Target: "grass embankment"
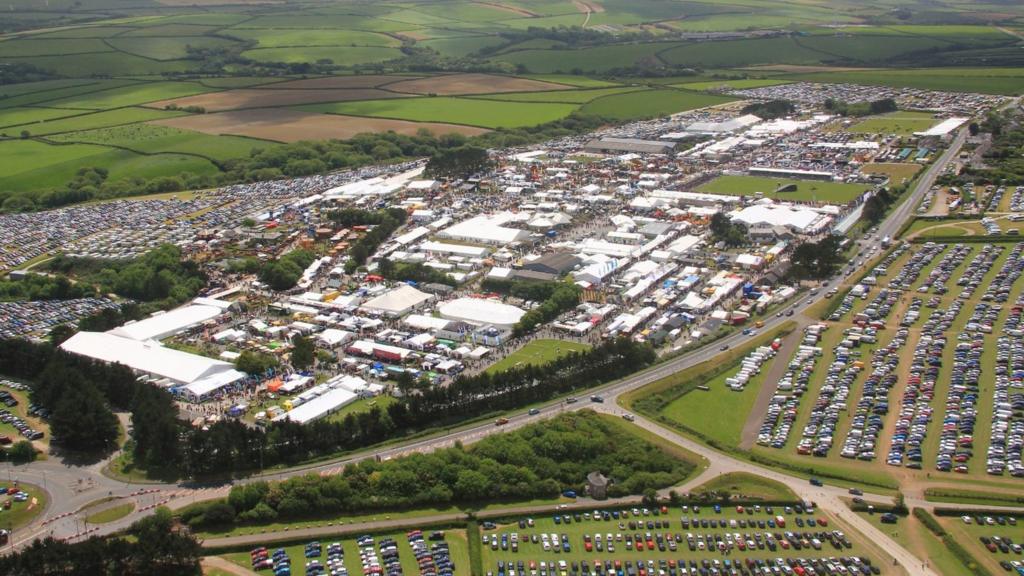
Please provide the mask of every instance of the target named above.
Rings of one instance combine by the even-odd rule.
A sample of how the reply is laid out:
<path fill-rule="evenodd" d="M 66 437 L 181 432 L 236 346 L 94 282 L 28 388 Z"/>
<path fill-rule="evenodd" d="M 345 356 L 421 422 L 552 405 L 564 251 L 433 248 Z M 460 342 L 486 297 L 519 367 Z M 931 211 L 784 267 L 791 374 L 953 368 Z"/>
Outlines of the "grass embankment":
<path fill-rule="evenodd" d="M 743 472 L 735 472 L 722 475 L 696 488 L 693 492 L 699 494 L 704 493 L 721 495 L 726 493 L 744 500 L 785 501 L 794 501 L 798 500 L 797 496 L 784 484 L 752 474 Z"/>
<path fill-rule="evenodd" d="M 91 514 L 86 517 L 86 522 L 94 524 L 101 524 L 113 522 L 131 514 L 135 507 L 134 503 L 129 502 L 122 504 L 109 507 Z"/>

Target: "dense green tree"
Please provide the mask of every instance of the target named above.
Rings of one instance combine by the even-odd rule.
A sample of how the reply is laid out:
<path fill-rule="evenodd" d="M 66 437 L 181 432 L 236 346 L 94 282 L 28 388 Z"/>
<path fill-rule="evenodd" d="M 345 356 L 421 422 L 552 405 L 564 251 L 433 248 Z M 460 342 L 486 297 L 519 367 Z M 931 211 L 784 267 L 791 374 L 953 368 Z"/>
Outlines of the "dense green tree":
<path fill-rule="evenodd" d="M 279 367 L 279 362 L 276 357 L 270 355 L 248 350 L 244 350 L 235 361 L 236 368 L 241 371 L 253 376 L 260 376 L 266 373 L 269 369 Z"/>
<path fill-rule="evenodd" d="M 832 275 L 845 261 L 840 248 L 842 237 L 835 235 L 831 235 L 817 242 L 804 242 L 795 249 L 791 258 L 792 263 L 791 274 L 798 279 L 823 279 Z"/>
<path fill-rule="evenodd" d="M 301 334 L 296 334 L 292 339 L 292 349 L 290 357 L 290 362 L 293 367 L 299 370 L 304 370 L 313 366 L 315 359 L 315 346 L 311 339 Z"/>

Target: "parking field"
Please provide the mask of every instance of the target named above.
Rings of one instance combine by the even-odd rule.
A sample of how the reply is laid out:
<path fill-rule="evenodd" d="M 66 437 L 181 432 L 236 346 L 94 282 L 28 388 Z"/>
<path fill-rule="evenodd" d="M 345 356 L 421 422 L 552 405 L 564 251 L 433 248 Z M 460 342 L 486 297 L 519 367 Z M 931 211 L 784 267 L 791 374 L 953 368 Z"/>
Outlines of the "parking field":
<path fill-rule="evenodd" d="M 978 561 L 994 573 L 1006 570 L 1005 562 L 1015 568 L 1010 562 L 1018 562 L 1017 566 L 1024 566 L 1024 542 L 1024 521 L 1016 517 L 992 513 L 947 517 L 937 516 L 936 518 L 948 532 L 968 549 Z"/>
<path fill-rule="evenodd" d="M 434 566 L 437 575 L 467 576 L 471 574 L 468 546 L 465 530 L 441 530 L 442 539 L 431 539 L 434 530 L 423 530 L 421 539 L 413 531 L 354 537 L 350 535 L 336 538 L 285 545 L 267 545 L 265 554 L 246 551 L 224 554 L 224 558 L 244 568 L 258 568 L 253 559 L 266 557 L 275 567 L 285 562 L 273 557 L 282 555 L 277 550 L 283 550 L 291 569 L 291 576 L 337 575 L 346 574 L 354 576 L 373 573 L 372 567 L 384 568 L 390 566 L 388 573 L 397 568 L 397 574 L 416 575 L 421 573 L 421 564 L 416 558 L 430 557 L 429 563 L 425 560 L 423 566 Z M 450 570 L 445 569 L 443 545 L 447 546 L 447 556 L 452 565 Z M 340 545 L 341 555 L 337 554 L 331 546 L 336 543 Z M 417 552 L 424 545 L 430 554 L 426 555 L 421 551 Z M 330 560 L 341 557 L 340 563 Z M 316 564 L 322 566 L 323 570 L 317 569 Z M 309 546 L 315 542 L 320 546 Z"/>
<path fill-rule="evenodd" d="M 1014 475 L 1024 475 L 1021 459 L 1024 435 L 1022 379 L 1024 375 L 1024 335 L 1020 325 L 1024 304 L 1020 299 L 1024 284 L 1018 280 L 1024 264 L 1024 244 L 921 244 L 895 250 L 848 293 L 834 296 L 842 299 L 817 343 L 807 343 L 821 349 L 820 357 L 803 378 L 808 388 L 802 399 L 786 399 L 782 408 L 792 426 L 785 445 L 773 445 L 785 460 L 794 446 L 802 460 L 819 467 L 824 462 L 847 468 L 855 462 L 861 470 L 902 477 L 912 482 L 941 474 L 944 480 L 971 479 L 1012 483 Z M 757 451 L 770 453 L 763 445 Z"/>
<path fill-rule="evenodd" d="M 750 574 L 758 563 L 775 565 L 780 561 L 790 566 L 813 563 L 815 559 L 858 556 L 875 565 L 862 546 L 854 543 L 823 514 L 782 506 L 749 508 L 703 505 L 664 507 L 658 511 L 642 509 L 611 510 L 516 519 L 482 530 L 484 572 L 491 575 L 531 574 L 535 571 L 540 576 L 551 574 L 701 574 L 701 568 L 734 568 L 739 574 Z"/>

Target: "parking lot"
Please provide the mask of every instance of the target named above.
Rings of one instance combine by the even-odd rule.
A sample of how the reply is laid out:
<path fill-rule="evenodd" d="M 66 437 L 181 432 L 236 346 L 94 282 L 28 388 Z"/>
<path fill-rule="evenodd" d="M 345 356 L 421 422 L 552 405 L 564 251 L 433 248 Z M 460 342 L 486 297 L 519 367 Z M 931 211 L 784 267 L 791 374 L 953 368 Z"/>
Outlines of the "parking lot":
<path fill-rule="evenodd" d="M 664 507 L 659 510 L 634 509 L 568 513 L 534 518 L 522 518 L 483 529 L 483 565 L 485 573 L 493 576 L 585 574 L 678 575 L 724 573 L 751 574 L 866 574 L 875 573 L 863 547 L 855 544 L 824 515 L 815 510 L 781 506 L 727 507 L 709 505 Z"/>
<path fill-rule="evenodd" d="M 937 517 L 943 527 L 969 550 L 979 562 L 986 566 L 994 573 L 1019 573 L 1016 568 L 1024 568 L 1024 520 L 1013 516 L 992 513 L 988 514 L 970 514 L 962 516 Z"/>

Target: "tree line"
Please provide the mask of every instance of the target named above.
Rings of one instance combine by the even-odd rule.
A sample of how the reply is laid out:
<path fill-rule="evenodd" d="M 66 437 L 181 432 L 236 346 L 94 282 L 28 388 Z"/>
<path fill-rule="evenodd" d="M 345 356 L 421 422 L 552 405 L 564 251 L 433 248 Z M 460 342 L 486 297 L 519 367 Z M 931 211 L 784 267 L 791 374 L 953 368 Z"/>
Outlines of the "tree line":
<path fill-rule="evenodd" d="M 91 297 L 96 296 L 97 292 L 94 287 L 88 284 L 73 283 L 63 276 L 51 276 L 35 274 L 30 274 L 20 280 L 0 280 L 0 301 L 64 300 Z"/>
<path fill-rule="evenodd" d="M 69 543 L 50 537 L 36 540 L 17 552 L 0 556 L 0 573 L 12 576 L 55 576 L 60 575 L 87 576 L 185 576 L 201 574 L 200 559 L 202 554 L 200 544 L 186 532 L 175 530 L 172 514 L 165 508 L 158 508 L 154 514 L 141 519 L 132 525 L 124 535 L 109 537 L 91 537 L 81 542 Z"/>
<path fill-rule="evenodd" d="M 669 486 L 685 478 L 694 469 L 693 463 L 672 458 L 655 445 L 629 433 L 594 412 L 570 413 L 505 434 L 490 436 L 468 448 L 459 445 L 425 454 L 416 454 L 381 462 L 369 460 L 346 466 L 340 474 L 325 476 L 310 474 L 278 482 L 254 482 L 233 487 L 227 499 L 183 509 L 181 519 L 193 527 L 223 526 L 238 522 L 261 523 L 343 513 L 404 509 L 555 497 L 568 488 L 583 493 L 587 474 L 596 470 L 614 481 L 607 490 L 610 497 L 624 496 Z"/>
<path fill-rule="evenodd" d="M 348 251 L 349 260 L 345 264 L 345 273 L 352 274 L 358 268 L 365 265 L 367 261 L 386 240 L 405 223 L 408 216 L 407 212 L 399 208 L 390 208 L 373 211 L 357 209 L 344 209 L 334 211 L 328 214 L 328 218 L 337 225 L 346 227 L 367 226 L 367 230 L 360 238 L 351 245 Z"/>
<path fill-rule="evenodd" d="M 275 260 L 259 264 L 259 276 L 260 280 L 270 286 L 273 290 L 284 291 L 295 287 L 306 268 L 310 266 L 317 257 L 310 250 L 298 249 L 287 253 Z"/>

